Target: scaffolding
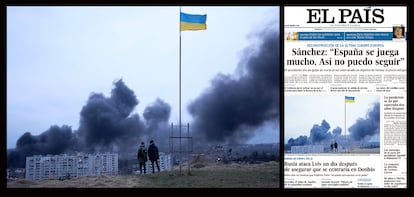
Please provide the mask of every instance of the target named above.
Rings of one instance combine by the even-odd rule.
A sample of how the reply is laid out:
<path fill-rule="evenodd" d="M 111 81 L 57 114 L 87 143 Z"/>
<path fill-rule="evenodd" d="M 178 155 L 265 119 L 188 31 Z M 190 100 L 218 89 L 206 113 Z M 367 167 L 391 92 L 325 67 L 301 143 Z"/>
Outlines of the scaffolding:
<path fill-rule="evenodd" d="M 173 155 L 173 161 L 175 164 L 175 159 L 178 159 L 179 169 L 180 176 L 182 173 L 182 165 L 183 155 L 185 155 L 187 160 L 187 174 L 190 174 L 190 155 L 193 151 L 192 140 L 192 138 L 189 133 L 189 122 L 185 125 L 175 125 L 171 122 L 171 131 L 169 139 L 169 146 L 170 154 Z M 183 136 L 182 133 L 182 128 L 187 128 L 187 136 Z M 178 151 L 174 146 L 177 142 L 178 144 Z M 176 129 L 178 130 L 178 134 L 177 136 L 177 131 L 173 131 Z"/>

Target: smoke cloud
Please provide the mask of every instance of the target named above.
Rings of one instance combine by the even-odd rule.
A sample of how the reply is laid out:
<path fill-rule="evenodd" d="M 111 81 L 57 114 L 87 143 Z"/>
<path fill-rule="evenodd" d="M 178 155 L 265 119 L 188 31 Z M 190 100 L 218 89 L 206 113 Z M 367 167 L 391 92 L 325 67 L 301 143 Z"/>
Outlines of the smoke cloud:
<path fill-rule="evenodd" d="M 315 124 L 310 131 L 310 137 L 311 141 L 313 144 L 322 142 L 326 140 L 327 139 L 331 139 L 332 137 L 332 135 L 329 130 L 330 128 L 330 127 L 329 123 L 325 120 L 323 120 L 320 125 Z"/>
<path fill-rule="evenodd" d="M 279 91 L 280 81 L 279 48 L 279 32 L 273 29 L 267 29 L 256 35 L 260 41 L 259 47 L 251 47 L 245 50 L 244 57 L 240 62 L 237 69 L 241 72 L 240 76 L 235 76 L 222 74 L 218 74 L 211 82 L 211 86 L 206 90 L 187 107 L 194 120 L 192 127 L 193 135 L 200 139 L 204 139 L 208 142 L 227 143 L 240 143 L 244 142 L 254 135 L 253 131 L 268 121 L 274 122 L 278 122 L 279 112 Z"/>
<path fill-rule="evenodd" d="M 89 97 L 87 102 L 80 112 L 80 125 L 78 130 L 72 131 L 71 127 L 65 125 L 61 127 L 53 126 L 48 130 L 37 136 L 33 136 L 28 131 L 17 140 L 16 148 L 8 151 L 7 163 L 8 167 L 25 167 L 25 157 L 35 155 L 70 153 L 75 151 L 84 152 L 95 152 L 112 151 L 116 150 L 124 152 L 132 147 L 136 147 L 139 142 L 143 140 L 147 140 L 153 131 L 160 127 L 166 129 L 168 120 L 170 115 L 170 106 L 158 98 L 152 106 L 148 106 L 145 110 L 144 117 L 147 122 L 142 121 L 139 115 L 131 113 L 139 102 L 131 89 L 127 87 L 122 79 L 114 82 L 114 87 L 109 98 L 100 93 L 92 93 Z"/>
<path fill-rule="evenodd" d="M 116 146 L 123 149 L 123 146 L 130 146 L 134 143 L 137 143 L 137 138 L 145 131 L 145 126 L 138 115 L 136 114 L 129 116 L 132 111 L 139 103 L 133 91 L 126 86 L 122 80 L 114 82 L 115 87 L 111 93 L 111 97 L 107 98 L 103 95 L 99 93 L 93 93 L 89 98 L 86 105 L 82 109 L 80 113 L 80 127 L 76 134 L 80 136 L 81 142 L 85 150 L 94 151 L 105 149 Z"/>
<path fill-rule="evenodd" d="M 25 167 L 26 156 L 36 155 L 53 154 L 59 154 L 63 152 L 69 151 L 77 145 L 77 141 L 75 137 L 72 133 L 71 127 L 65 125 L 61 127 L 54 125 L 47 130 L 41 134 L 37 136 L 32 135 L 28 132 L 24 133 L 18 140 L 16 144 L 16 148 L 12 150 L 8 151 L 7 165 L 13 167 Z"/>
<path fill-rule="evenodd" d="M 157 128 L 159 123 L 167 122 L 170 116 L 171 110 L 171 108 L 169 104 L 158 98 L 157 97 L 156 101 L 149 106 L 146 107 L 143 114 L 144 118 L 149 126 L 149 128 Z"/>
<path fill-rule="evenodd" d="M 332 135 L 333 133 L 334 138 L 341 136 L 342 130 L 340 127 L 336 127 L 336 128 L 332 130 Z"/>
<path fill-rule="evenodd" d="M 146 139 L 147 143 L 150 139 L 154 140 L 160 150 L 164 150 L 167 151 L 168 149 L 170 133 L 170 128 L 168 124 L 168 119 L 169 121 L 171 111 L 171 107 L 169 104 L 158 98 L 153 103 L 146 107 L 143 113 L 143 116 L 147 124 L 148 138 Z"/>
<path fill-rule="evenodd" d="M 308 142 L 308 137 L 306 135 L 302 135 L 295 139 L 291 138 L 288 141 L 289 146 L 299 146 L 306 145 Z"/>
<path fill-rule="evenodd" d="M 96 147 L 92 151 L 110 149 L 114 147 L 118 148 L 122 152 L 124 152 L 132 147 L 136 147 L 141 140 L 147 142 L 151 139 L 160 142 L 166 142 L 168 136 L 163 134 L 168 134 L 168 121 L 170 117 L 171 109 L 170 105 L 159 98 L 145 108 L 143 115 L 145 121 L 142 121 L 138 114 L 130 114 L 139 103 L 133 91 L 126 86 L 122 80 L 114 82 L 115 88 L 112 90 L 110 98 L 106 98 L 99 94 L 93 94 L 90 98 L 87 105 L 81 110 L 81 122 L 78 134 L 83 141 L 86 148 Z M 158 147 L 162 150 L 168 146 L 163 143 Z"/>
<path fill-rule="evenodd" d="M 359 141 L 364 140 L 368 140 L 372 137 L 379 134 L 380 130 L 380 107 L 379 103 L 375 103 L 372 108 L 368 111 L 365 117 L 366 118 L 359 118 L 349 129 L 350 135 L 353 140 Z"/>
<path fill-rule="evenodd" d="M 307 135 L 300 136 L 297 138 L 290 138 L 286 144 L 285 143 L 285 148 L 286 150 L 290 150 L 291 146 L 298 146 L 314 144 L 324 144 L 331 143 L 332 140 L 340 138 L 340 136 L 342 129 L 339 127 L 337 127 L 331 131 L 329 130 L 331 127 L 329 123 L 325 120 L 322 120 L 321 124 L 320 125 L 316 124 L 314 124 L 312 128 L 310 130 L 310 137 L 305 136 Z"/>

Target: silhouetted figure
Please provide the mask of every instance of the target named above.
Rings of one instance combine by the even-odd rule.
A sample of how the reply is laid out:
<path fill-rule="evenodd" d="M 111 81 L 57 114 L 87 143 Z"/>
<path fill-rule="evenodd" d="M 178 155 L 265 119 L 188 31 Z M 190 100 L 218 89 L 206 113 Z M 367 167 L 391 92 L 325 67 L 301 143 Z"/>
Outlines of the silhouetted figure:
<path fill-rule="evenodd" d="M 338 145 L 336 141 L 335 140 L 334 145 L 335 152 L 338 152 Z"/>
<path fill-rule="evenodd" d="M 158 171 L 159 172 L 160 172 L 160 168 L 158 158 L 159 160 L 159 154 L 158 147 L 155 145 L 154 140 L 150 140 L 150 145 L 148 149 L 148 155 L 152 165 L 152 172 L 155 173 L 154 167 L 154 163 L 156 164 Z"/>
<path fill-rule="evenodd" d="M 147 151 L 145 147 L 145 143 L 143 142 L 141 142 L 141 144 L 137 152 L 137 159 L 139 163 L 139 167 L 140 173 L 141 175 L 143 170 L 145 175 L 146 172 L 146 164 L 145 164 L 148 159 L 147 155 Z"/>

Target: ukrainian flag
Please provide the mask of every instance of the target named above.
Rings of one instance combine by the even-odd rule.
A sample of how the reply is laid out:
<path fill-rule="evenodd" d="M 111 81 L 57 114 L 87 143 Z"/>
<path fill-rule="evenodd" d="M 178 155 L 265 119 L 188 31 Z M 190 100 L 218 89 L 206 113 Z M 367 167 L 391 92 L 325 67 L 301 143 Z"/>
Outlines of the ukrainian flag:
<path fill-rule="evenodd" d="M 206 15 L 201 15 L 189 14 L 181 12 L 180 13 L 180 31 L 191 30 L 205 30 L 206 28 Z"/>
<path fill-rule="evenodd" d="M 355 97 L 345 96 L 345 102 L 347 103 L 351 103 L 355 102 Z"/>

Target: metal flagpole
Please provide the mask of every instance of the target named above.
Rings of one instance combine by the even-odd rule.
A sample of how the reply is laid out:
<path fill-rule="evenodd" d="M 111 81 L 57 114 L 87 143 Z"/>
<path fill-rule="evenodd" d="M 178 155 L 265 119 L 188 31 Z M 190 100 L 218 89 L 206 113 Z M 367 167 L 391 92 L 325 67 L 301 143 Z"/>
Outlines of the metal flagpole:
<path fill-rule="evenodd" d="M 181 117 L 181 5 L 180 8 L 180 22 L 179 20 L 180 25 L 179 32 L 180 32 L 179 37 L 179 153 L 180 171 L 180 175 L 181 173 L 181 162 L 182 164 L 181 157 L 181 151 L 182 153 L 181 146 L 181 124 L 182 126 Z"/>
<path fill-rule="evenodd" d="M 346 125 L 347 117 L 346 109 L 347 101 L 346 95 L 345 98 L 345 129 L 344 127 L 345 136 L 344 145 L 345 143 L 346 147 L 345 151 L 349 150 L 349 146 L 346 134 L 347 129 Z"/>
<path fill-rule="evenodd" d="M 346 96 L 345 98 L 345 131 L 344 129 L 345 135 L 345 141 L 346 139 L 346 129 L 347 131 L 346 124 L 346 103 L 347 105 Z"/>

